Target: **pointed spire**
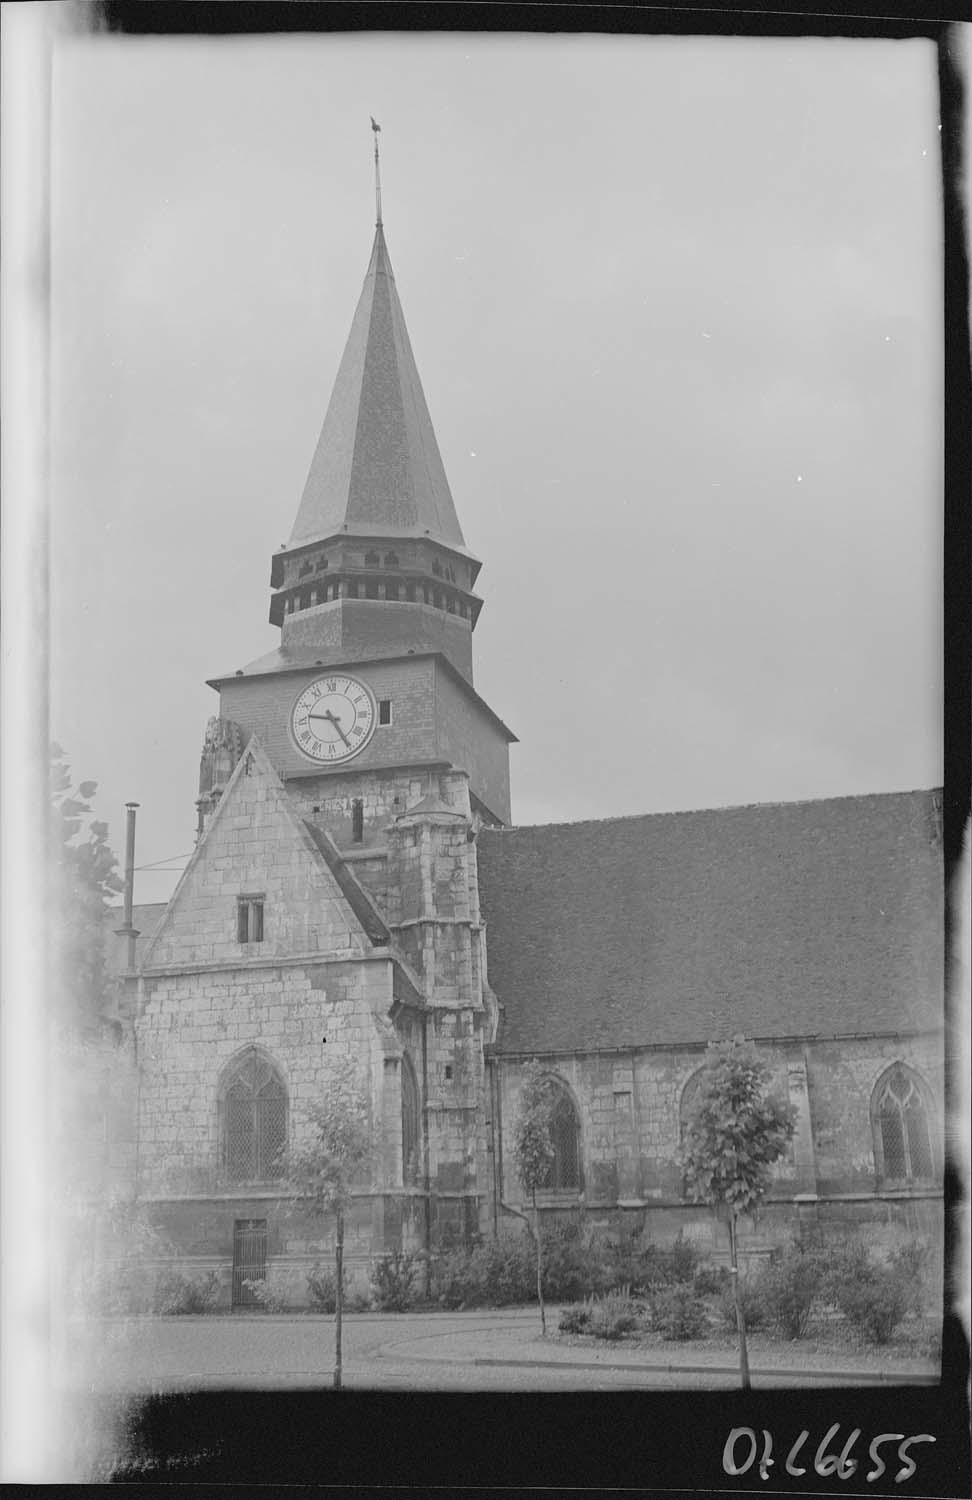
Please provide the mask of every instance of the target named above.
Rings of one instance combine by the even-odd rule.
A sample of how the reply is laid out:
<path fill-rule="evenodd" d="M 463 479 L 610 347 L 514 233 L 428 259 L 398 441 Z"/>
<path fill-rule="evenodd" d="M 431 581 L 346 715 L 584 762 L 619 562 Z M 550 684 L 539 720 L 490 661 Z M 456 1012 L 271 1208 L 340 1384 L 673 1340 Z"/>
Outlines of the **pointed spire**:
<path fill-rule="evenodd" d="M 380 185 L 376 176 L 378 219 L 369 265 L 287 550 L 294 549 L 345 531 L 359 535 L 427 537 L 454 549 L 466 549 L 411 347 L 381 224 Z M 377 123 L 373 121 L 377 154 Z"/>

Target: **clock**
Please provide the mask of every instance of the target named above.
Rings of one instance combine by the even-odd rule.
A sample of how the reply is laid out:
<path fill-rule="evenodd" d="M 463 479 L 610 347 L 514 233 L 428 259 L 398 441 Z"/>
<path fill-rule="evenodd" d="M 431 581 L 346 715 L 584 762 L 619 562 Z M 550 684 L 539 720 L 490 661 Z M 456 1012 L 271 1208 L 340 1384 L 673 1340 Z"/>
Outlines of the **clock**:
<path fill-rule="evenodd" d="M 295 702 L 291 716 L 292 735 L 299 750 L 312 761 L 325 764 L 340 764 L 358 754 L 369 742 L 377 723 L 376 703 L 370 689 L 358 680 L 343 674 L 321 676 L 306 687 Z"/>

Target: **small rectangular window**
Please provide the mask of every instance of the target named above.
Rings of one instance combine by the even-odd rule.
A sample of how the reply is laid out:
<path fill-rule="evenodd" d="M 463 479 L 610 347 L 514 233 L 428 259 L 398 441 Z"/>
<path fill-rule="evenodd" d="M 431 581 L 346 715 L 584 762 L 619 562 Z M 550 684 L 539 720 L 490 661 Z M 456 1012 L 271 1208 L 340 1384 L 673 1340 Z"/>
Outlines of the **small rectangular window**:
<path fill-rule="evenodd" d="M 237 924 L 237 940 L 241 943 L 262 942 L 264 938 L 264 897 L 238 897 Z"/>
<path fill-rule="evenodd" d="M 381 699 L 379 702 L 379 725 L 390 725 L 392 722 L 392 703 L 390 699 Z"/>
<path fill-rule="evenodd" d="M 363 842 L 363 801 L 359 798 L 355 798 L 352 803 L 352 838 L 354 842 L 359 843 Z"/>

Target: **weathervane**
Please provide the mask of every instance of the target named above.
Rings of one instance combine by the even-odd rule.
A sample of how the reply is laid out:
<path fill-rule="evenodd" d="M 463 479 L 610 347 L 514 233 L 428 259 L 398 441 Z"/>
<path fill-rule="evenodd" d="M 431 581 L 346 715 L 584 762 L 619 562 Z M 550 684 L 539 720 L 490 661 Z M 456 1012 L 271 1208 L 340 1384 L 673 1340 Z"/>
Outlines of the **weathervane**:
<path fill-rule="evenodd" d="M 380 125 L 376 122 L 373 116 L 371 116 L 371 127 L 374 133 L 374 150 L 376 197 L 376 227 L 382 227 L 380 172 L 378 136 L 381 129 Z"/>

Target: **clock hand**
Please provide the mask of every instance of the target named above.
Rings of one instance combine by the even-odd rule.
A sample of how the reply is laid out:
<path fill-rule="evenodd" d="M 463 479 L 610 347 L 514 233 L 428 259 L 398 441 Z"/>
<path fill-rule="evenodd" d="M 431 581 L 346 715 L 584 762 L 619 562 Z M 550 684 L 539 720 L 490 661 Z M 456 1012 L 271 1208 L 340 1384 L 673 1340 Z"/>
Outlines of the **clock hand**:
<path fill-rule="evenodd" d="M 350 742 L 343 730 L 339 721 L 332 711 L 328 711 L 322 716 L 316 716 L 326 718 L 333 724 L 349 749 L 351 748 Z"/>

